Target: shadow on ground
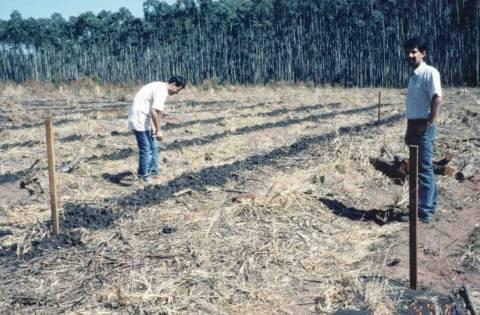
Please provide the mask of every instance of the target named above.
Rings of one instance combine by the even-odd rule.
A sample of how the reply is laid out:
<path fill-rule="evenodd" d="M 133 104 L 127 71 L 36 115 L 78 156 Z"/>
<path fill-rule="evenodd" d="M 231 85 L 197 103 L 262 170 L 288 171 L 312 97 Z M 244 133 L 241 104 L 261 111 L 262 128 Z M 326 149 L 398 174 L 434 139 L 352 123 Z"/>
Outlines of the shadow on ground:
<path fill-rule="evenodd" d="M 376 209 L 366 210 L 362 210 L 352 207 L 348 207 L 343 203 L 337 200 L 333 199 L 323 198 L 319 198 L 319 201 L 329 208 L 334 214 L 338 216 L 347 218 L 354 221 L 371 221 L 381 226 L 393 222 L 404 222 L 401 217 L 406 214 L 399 211 L 400 210 L 393 207 L 383 210 Z"/>
<path fill-rule="evenodd" d="M 11 183 L 20 180 L 26 174 L 26 170 L 21 170 L 23 171 L 19 171 L 11 173 L 7 173 L 3 175 L 0 175 L 0 185 L 7 183 Z"/>
<path fill-rule="evenodd" d="M 102 178 L 103 178 L 115 184 L 125 187 L 131 186 L 135 180 L 135 178 L 134 174 L 130 171 L 126 171 L 115 174 L 105 173 L 102 174 Z"/>

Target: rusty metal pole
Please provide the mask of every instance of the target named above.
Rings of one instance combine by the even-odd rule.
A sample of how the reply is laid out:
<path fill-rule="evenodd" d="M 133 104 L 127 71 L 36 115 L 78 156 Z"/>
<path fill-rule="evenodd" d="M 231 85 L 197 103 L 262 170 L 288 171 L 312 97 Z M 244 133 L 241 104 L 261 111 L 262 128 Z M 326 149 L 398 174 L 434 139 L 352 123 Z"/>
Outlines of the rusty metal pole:
<path fill-rule="evenodd" d="M 378 97 L 378 116 L 377 127 L 378 129 L 380 125 L 381 115 L 381 92 L 380 90 Z"/>
<path fill-rule="evenodd" d="M 418 250 L 417 245 L 417 228 L 418 206 L 418 152 L 419 146 L 409 146 L 410 151 L 409 170 L 409 209 L 410 213 L 409 222 L 409 237 L 410 259 L 410 288 L 416 290 L 417 288 L 417 254 Z"/>
<path fill-rule="evenodd" d="M 48 160 L 49 185 L 50 191 L 50 199 L 52 218 L 52 231 L 53 235 L 58 235 L 59 231 L 59 219 L 57 203 L 56 183 L 55 164 L 54 144 L 53 137 L 53 130 L 51 118 L 47 118 L 45 121 L 46 131 L 47 150 Z"/>

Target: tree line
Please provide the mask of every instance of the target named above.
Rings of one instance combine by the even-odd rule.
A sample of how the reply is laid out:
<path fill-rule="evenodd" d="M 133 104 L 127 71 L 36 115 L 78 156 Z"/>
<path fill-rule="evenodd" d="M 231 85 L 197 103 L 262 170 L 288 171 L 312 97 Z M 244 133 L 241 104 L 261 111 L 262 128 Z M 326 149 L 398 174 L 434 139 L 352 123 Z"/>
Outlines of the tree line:
<path fill-rule="evenodd" d="M 410 72 L 404 61 L 402 43 L 410 36 L 422 34 L 429 42 L 428 62 L 440 70 L 444 83 L 448 85 L 478 85 L 480 81 L 480 0 L 207 0 L 179 0 L 172 5 L 156 0 L 146 0 L 143 4 L 144 17 L 134 17 L 128 9 L 122 8 L 116 12 L 102 11 L 96 15 L 89 11 L 66 19 L 56 12 L 50 18 L 24 19 L 18 11 L 12 12 L 9 20 L 0 20 L 0 80 L 13 80 L 19 82 L 31 79 L 66 82 L 90 76 L 104 82 L 150 81 L 168 78 L 171 74 L 181 74 L 195 84 L 207 80 L 216 80 L 220 83 L 263 84 L 275 81 L 308 82 L 315 84 L 336 84 L 344 86 L 403 86 Z"/>

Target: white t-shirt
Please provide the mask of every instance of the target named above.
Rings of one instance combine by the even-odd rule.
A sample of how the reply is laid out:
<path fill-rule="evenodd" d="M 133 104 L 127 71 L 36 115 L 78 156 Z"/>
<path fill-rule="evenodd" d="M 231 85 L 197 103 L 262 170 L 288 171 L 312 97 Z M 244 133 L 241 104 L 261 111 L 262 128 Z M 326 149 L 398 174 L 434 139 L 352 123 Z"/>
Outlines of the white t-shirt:
<path fill-rule="evenodd" d="M 436 94 L 441 97 L 442 95 L 440 76 L 438 70 L 433 67 L 428 65 L 423 61 L 415 70 L 409 80 L 406 101 L 406 119 L 425 119 L 429 117 L 431 106 L 431 102 L 434 95 Z"/>
<path fill-rule="evenodd" d="M 133 102 L 130 106 L 128 112 L 128 128 L 132 130 L 141 131 L 146 131 L 151 129 L 150 122 L 150 113 L 152 108 L 164 112 L 164 104 L 168 96 L 168 84 L 164 82 L 152 82 L 142 87 L 135 96 Z"/>

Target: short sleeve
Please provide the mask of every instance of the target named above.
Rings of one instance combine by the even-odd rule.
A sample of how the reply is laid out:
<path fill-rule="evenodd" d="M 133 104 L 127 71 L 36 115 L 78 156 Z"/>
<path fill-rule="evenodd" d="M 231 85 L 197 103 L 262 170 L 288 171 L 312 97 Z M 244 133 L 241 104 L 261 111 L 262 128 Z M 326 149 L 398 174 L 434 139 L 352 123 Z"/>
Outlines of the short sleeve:
<path fill-rule="evenodd" d="M 429 91 L 429 95 L 430 99 L 432 99 L 434 95 L 442 96 L 441 81 L 439 72 L 435 69 L 433 69 L 431 73 L 431 79 Z"/>
<path fill-rule="evenodd" d="M 153 92 L 153 96 L 152 109 L 160 110 L 158 111 L 164 112 L 165 102 L 167 98 L 168 94 L 168 89 L 158 88 Z"/>

